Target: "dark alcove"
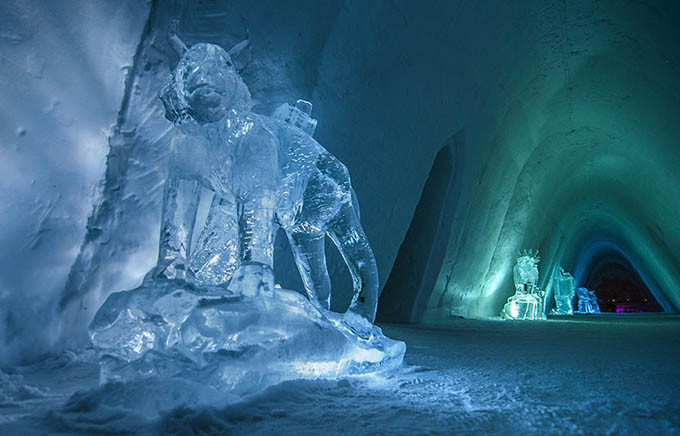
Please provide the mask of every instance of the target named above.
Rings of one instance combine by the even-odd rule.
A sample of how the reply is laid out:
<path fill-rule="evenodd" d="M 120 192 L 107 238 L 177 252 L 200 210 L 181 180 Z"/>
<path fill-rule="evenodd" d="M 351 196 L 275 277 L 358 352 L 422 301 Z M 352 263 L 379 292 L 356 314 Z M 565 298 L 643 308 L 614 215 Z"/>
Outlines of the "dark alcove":
<path fill-rule="evenodd" d="M 449 238 L 458 189 L 456 177 L 460 173 L 455 166 L 461 161 L 455 153 L 460 150 L 461 132 L 450 138 L 446 145 L 442 147 L 436 156 L 405 238 L 400 247 L 390 275 L 382 292 L 378 306 L 377 320 L 383 322 L 406 323 L 415 323 L 419 321 L 426 306 L 438 276 L 444 259 Z"/>
<path fill-rule="evenodd" d="M 635 268 L 620 254 L 616 252 L 607 252 L 601 254 L 589 267 L 581 285 L 596 292 L 601 311 L 606 312 L 628 313 L 643 312 L 665 312 Z"/>

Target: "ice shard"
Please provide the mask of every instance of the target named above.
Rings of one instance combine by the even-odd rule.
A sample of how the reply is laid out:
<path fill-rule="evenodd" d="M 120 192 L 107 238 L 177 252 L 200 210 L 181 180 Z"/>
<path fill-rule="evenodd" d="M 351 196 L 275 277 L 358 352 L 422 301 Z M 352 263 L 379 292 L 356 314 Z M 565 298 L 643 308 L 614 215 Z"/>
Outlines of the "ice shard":
<path fill-rule="evenodd" d="M 544 292 L 538 285 L 539 274 L 537 265 L 540 260 L 537 250 L 523 250 L 519 255 L 516 263 L 513 269 L 513 275 L 515 287 L 515 294 L 508 299 L 500 314 L 503 319 L 520 320 L 533 320 L 546 319 L 544 308 Z"/>
<path fill-rule="evenodd" d="M 282 105 L 271 118 L 251 112 L 250 92 L 235 69 L 230 54 L 217 45 L 201 43 L 187 49 L 176 36 L 172 36 L 183 57 L 161 92 L 167 118 L 176 125 L 164 196 L 158 262 L 138 289 L 112 294 L 101 307 L 90 326 L 90 336 L 101 357 L 102 381 L 151 376 L 184 378 L 235 392 L 246 392 L 287 379 L 306 377 L 333 377 L 379 371 L 400 365 L 405 351 L 404 343 L 388 339 L 374 323 L 378 293 L 378 275 L 374 256 L 360 222 L 347 168 L 311 137 L 317 122 L 311 118 L 311 104 L 301 99 L 294 106 Z M 331 289 L 326 264 L 324 242 L 326 235 L 336 244 L 353 278 L 354 298 L 346 314 L 329 312 Z M 278 226 L 286 231 L 307 295 L 274 286 L 273 243 Z"/>

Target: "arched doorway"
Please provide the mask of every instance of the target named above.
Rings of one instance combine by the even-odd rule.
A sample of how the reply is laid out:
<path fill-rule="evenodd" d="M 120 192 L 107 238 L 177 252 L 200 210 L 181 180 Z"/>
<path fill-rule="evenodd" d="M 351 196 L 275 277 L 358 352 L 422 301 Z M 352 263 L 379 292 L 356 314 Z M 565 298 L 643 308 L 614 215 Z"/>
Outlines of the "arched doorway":
<path fill-rule="evenodd" d="M 459 132 L 448 140 L 436 156 L 416 209 L 410 226 L 400 248 L 391 272 L 379 300 L 377 321 L 400 323 L 415 323 L 419 321 L 427 304 L 441 268 L 446 253 L 456 201 L 461 185 L 456 179 L 461 173 L 456 167 L 460 162 L 460 152 L 463 132 Z"/>

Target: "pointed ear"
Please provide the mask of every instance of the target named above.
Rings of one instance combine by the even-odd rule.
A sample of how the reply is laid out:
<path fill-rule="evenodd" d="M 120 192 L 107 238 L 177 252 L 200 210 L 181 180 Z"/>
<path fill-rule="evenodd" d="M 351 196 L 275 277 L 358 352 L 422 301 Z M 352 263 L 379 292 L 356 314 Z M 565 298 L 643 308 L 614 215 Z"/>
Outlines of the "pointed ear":
<path fill-rule="evenodd" d="M 231 59 L 234 64 L 236 69 L 239 73 L 242 72 L 250 61 L 251 56 L 250 49 L 250 39 L 245 39 L 232 47 L 228 52 Z"/>
<path fill-rule="evenodd" d="M 179 20 L 173 19 L 170 23 L 168 30 L 167 36 L 168 42 L 178 55 L 181 58 L 188 49 L 185 43 L 178 37 L 177 33 L 177 29 L 179 26 Z"/>
<path fill-rule="evenodd" d="M 232 59 L 233 60 L 237 58 L 249 45 L 250 43 L 249 39 L 246 39 L 234 45 L 231 49 L 229 49 L 228 53 Z"/>

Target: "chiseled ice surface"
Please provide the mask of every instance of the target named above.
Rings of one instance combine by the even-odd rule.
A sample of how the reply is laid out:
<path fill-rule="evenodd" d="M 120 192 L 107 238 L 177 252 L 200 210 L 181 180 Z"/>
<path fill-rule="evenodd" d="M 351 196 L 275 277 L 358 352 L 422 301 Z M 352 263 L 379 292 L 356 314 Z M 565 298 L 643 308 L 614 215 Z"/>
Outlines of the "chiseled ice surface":
<path fill-rule="evenodd" d="M 177 380 L 181 383 L 205 386 L 234 395 L 250 394 L 286 380 L 301 378 L 335 378 L 395 369 L 401 364 L 405 350 L 405 343 L 384 337 L 380 328 L 370 323 L 364 318 L 350 312 L 344 315 L 330 312 L 315 305 L 300 293 L 280 288 L 252 297 L 230 293 L 219 287 L 198 288 L 177 280 L 149 280 L 138 289 L 112 294 L 98 312 L 90 328 L 90 336 L 96 351 L 101 357 L 101 383 L 152 377 Z"/>
<path fill-rule="evenodd" d="M 165 108 L 165 117 L 174 123 L 172 147 L 164 196 L 158 264 L 153 273 L 153 277 L 185 278 L 200 285 L 227 285 L 234 292 L 234 278 L 248 276 L 245 270 L 260 265 L 261 285 L 243 287 L 242 293 L 257 295 L 256 288 L 272 289 L 274 285 L 274 238 L 279 228 L 285 232 L 307 295 L 325 309 L 330 307 L 331 291 L 325 251 L 325 238 L 329 237 L 340 252 L 353 279 L 353 298 L 349 311 L 374 322 L 378 296 L 378 273 L 375 257 L 359 220 L 358 207 L 347 168 L 312 137 L 317 123 L 311 116 L 312 104 L 301 99 L 293 106 L 282 104 L 271 117 L 253 112 L 250 92 L 234 65 L 247 46 L 246 40 L 227 51 L 215 44 L 199 43 L 187 48 L 176 34 L 170 38 L 181 60 L 162 88 L 160 96 Z"/>
<path fill-rule="evenodd" d="M 0 384 L 0 393 L 14 397 L 14 405 L 0 407 L 0 435 L 43 434 L 88 435 L 113 433 L 151 435 L 216 434 L 252 435 L 265 434 L 406 434 L 609 435 L 670 435 L 680 433 L 680 399 L 677 394 L 680 377 L 680 319 L 672 316 L 628 315 L 583 316 L 579 322 L 560 320 L 514 323 L 495 321 L 457 320 L 450 331 L 383 326 L 385 332 L 409 345 L 403 368 L 383 375 L 344 377 L 336 379 L 291 380 L 239 399 L 192 385 L 154 381 L 98 384 L 98 364 L 93 350 L 67 354 L 13 370 L 14 385 Z M 25 398 L 13 393 L 24 389 L 40 391 Z"/>

